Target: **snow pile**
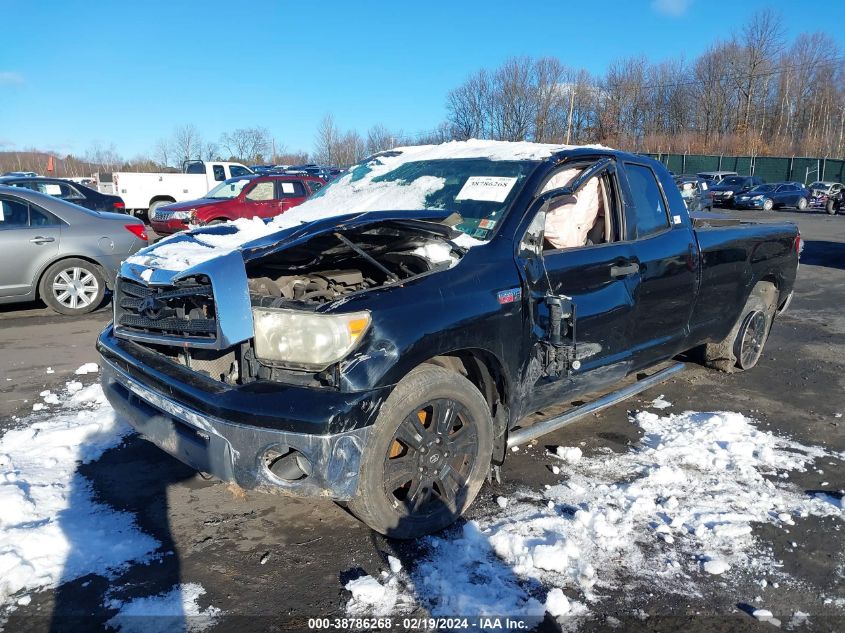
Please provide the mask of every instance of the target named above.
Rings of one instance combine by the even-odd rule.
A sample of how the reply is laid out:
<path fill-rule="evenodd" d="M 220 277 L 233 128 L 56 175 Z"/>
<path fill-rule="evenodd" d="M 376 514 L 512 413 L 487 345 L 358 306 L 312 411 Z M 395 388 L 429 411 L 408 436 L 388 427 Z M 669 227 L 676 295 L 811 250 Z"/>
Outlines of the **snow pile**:
<path fill-rule="evenodd" d="M 48 419 L 38 416 L 22 419 L 23 426 L 7 431 L 0 439 L 0 557 L 0 605 L 14 603 L 13 595 L 19 592 L 48 587 L 91 573 L 107 574 L 131 561 L 146 558 L 158 545 L 156 540 L 138 531 L 130 514 L 115 511 L 95 501 L 90 483 L 76 472 L 78 464 L 96 460 L 107 450 L 120 444 L 131 429 L 117 420 L 98 384 L 85 387 L 72 381 L 60 395 L 47 392 L 42 396 L 49 405 L 59 403 L 60 408 Z"/>
<path fill-rule="evenodd" d="M 148 247 L 127 259 L 128 263 L 174 271 L 180 271 L 232 251 L 253 240 L 312 221 L 349 214 L 393 210 L 424 210 L 426 198 L 444 187 L 446 183 L 442 177 L 420 176 L 409 183 L 397 180 L 380 182 L 378 178 L 409 162 L 444 159 L 485 158 L 492 160 L 543 160 L 556 152 L 574 148 L 574 146 L 513 142 L 489 141 L 472 139 L 467 141 L 454 141 L 437 145 L 425 145 L 396 148 L 393 152 L 384 153 L 367 164 L 367 170 L 353 169 L 343 174 L 320 194 L 266 223 L 258 218 L 240 219 L 227 223 L 223 231 L 218 227 L 209 232 L 200 230 L 189 234 L 177 234 Z M 435 253 L 447 262 L 448 254 Z M 471 241 L 460 244 L 468 247 L 474 245 Z"/>
<path fill-rule="evenodd" d="M 467 616 L 499 616 L 506 614 L 513 619 L 522 619 L 534 626 L 542 620 L 546 607 L 528 592 L 513 569 L 496 555 L 487 531 L 478 523 L 471 521 L 463 525 L 461 532 L 453 538 L 428 537 L 429 555 L 418 564 L 413 574 L 418 597 L 434 617 Z"/>
<path fill-rule="evenodd" d="M 639 445 L 623 455 L 607 450 L 595 456 L 566 461 L 562 469 L 569 480 L 538 492 L 528 491 L 485 519 L 465 524 L 457 536 L 428 538 L 429 554 L 414 573 L 419 600 L 436 615 L 509 613 L 518 614 L 574 614 L 575 598 L 598 601 L 600 588 L 626 588 L 634 596 L 637 589 L 696 595 L 696 582 L 711 574 L 729 574 L 738 569 L 773 574 L 778 564 L 752 535 L 753 525 L 767 523 L 787 529 L 797 518 L 812 515 L 845 517 L 840 504 L 805 494 L 786 480 L 790 471 L 804 471 L 814 459 L 843 457 L 756 429 L 752 420 L 738 413 L 686 413 L 663 417 L 644 411 L 631 419 L 645 431 Z M 543 587 L 552 589 L 543 597 Z"/>
<path fill-rule="evenodd" d="M 86 375 L 90 373 L 96 373 L 100 370 L 97 364 L 92 362 L 93 363 L 87 363 L 79 367 L 75 372 L 76 375 Z"/>
<path fill-rule="evenodd" d="M 175 586 L 170 590 L 155 596 L 139 598 L 123 603 L 118 600 L 111 600 L 106 606 L 120 611 L 106 623 L 120 633 L 149 633 L 163 631 L 181 631 L 198 632 L 206 630 L 215 624 L 222 611 L 212 606 L 202 610 L 198 604 L 198 598 L 207 592 L 200 584 L 188 583 Z"/>
<path fill-rule="evenodd" d="M 582 457 L 582 452 L 580 448 L 576 447 L 570 447 L 558 446 L 554 454 L 556 456 L 568 463 L 573 464 L 578 462 Z"/>
<path fill-rule="evenodd" d="M 652 401 L 650 405 L 653 408 L 661 410 L 672 406 L 672 403 L 665 400 L 663 394 L 662 394 Z"/>
<path fill-rule="evenodd" d="M 367 575 L 351 580 L 344 586 L 352 595 L 346 606 L 346 613 L 351 616 L 371 615 L 381 617 L 401 614 L 411 612 L 416 605 L 412 594 L 414 589 L 413 584 L 407 574 L 402 571 L 402 562 L 392 556 L 388 556 L 388 560 L 390 571 L 381 571 L 382 582 L 371 576 Z"/>

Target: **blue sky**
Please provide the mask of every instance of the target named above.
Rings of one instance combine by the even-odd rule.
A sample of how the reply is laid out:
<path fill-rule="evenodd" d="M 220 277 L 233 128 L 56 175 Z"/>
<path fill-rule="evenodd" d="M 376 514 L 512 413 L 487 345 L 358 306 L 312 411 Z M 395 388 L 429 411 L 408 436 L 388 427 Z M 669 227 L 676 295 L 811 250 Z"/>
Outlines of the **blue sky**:
<path fill-rule="evenodd" d="M 0 41 L 0 149 L 36 147 L 83 154 L 95 141 L 114 145 L 125 158 L 151 151 L 156 139 L 170 135 L 177 124 L 194 123 L 206 139 L 217 140 L 221 133 L 238 127 L 265 126 L 289 149 L 310 150 L 318 123 L 324 114 L 332 112 L 339 127 L 363 132 L 377 122 L 409 134 L 432 128 L 445 118 L 445 94 L 478 68 L 494 67 L 512 55 L 555 56 L 567 64 L 601 73 L 614 58 L 643 54 L 654 61 L 683 54 L 690 59 L 739 26 L 757 9 L 770 6 L 783 14 L 789 36 L 836 25 L 833 37 L 840 37 L 845 19 L 845 1 L 781 0 L 638 0 L 593 2 L 466 0 L 411 2 L 298 2 L 259 0 L 253 2 L 156 0 L 95 2 L 0 0 L 5 18 Z"/>

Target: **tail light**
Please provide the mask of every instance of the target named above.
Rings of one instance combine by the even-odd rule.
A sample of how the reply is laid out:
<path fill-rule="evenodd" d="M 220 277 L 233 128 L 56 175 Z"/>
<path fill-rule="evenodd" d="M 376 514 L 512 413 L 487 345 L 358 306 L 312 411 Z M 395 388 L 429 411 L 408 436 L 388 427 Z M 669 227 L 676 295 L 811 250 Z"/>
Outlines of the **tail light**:
<path fill-rule="evenodd" d="M 800 255 L 801 250 L 802 246 L 800 233 L 795 237 L 794 242 L 794 251 L 798 254 Z"/>
<path fill-rule="evenodd" d="M 117 210 L 125 210 L 125 203 L 122 201 L 116 201 L 114 202 L 113 203 L 113 208 Z"/>
<path fill-rule="evenodd" d="M 124 227 L 132 233 L 137 237 L 143 241 L 148 241 L 148 236 L 146 232 L 144 224 L 128 224 Z"/>

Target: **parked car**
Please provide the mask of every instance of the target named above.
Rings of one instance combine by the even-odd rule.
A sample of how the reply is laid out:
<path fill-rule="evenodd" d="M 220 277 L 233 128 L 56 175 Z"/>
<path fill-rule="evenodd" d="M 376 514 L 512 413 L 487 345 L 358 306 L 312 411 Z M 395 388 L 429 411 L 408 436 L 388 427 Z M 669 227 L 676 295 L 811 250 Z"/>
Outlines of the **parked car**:
<path fill-rule="evenodd" d="M 175 202 L 197 199 L 220 183 L 230 178 L 253 174 L 250 169 L 238 163 L 215 161 L 208 162 L 198 161 L 184 161 L 182 173 L 161 173 L 117 172 L 111 173 L 111 181 L 104 184 L 104 189 L 109 189 L 124 199 L 127 208 L 137 215 L 142 217 L 154 212 L 158 207 Z"/>
<path fill-rule="evenodd" d="M 402 539 L 447 527 L 470 506 L 494 464 L 502 464 L 510 447 L 522 444 L 672 376 L 682 364 L 655 371 L 653 366 L 699 345 L 708 364 L 721 369 L 749 369 L 757 363 L 777 311 L 788 304 L 796 275 L 800 238 L 795 224 L 693 221 L 665 166 L 649 158 L 602 148 L 472 141 L 398 149 L 371 157 L 328 185 L 304 204 L 266 225 L 266 232 L 212 226 L 178 235 L 125 261 L 117 283 L 115 319 L 98 337 L 103 389 L 116 411 L 146 438 L 193 467 L 248 489 L 341 500 L 352 513 L 378 532 Z M 650 368 L 656 373 L 624 389 L 531 425 L 529 414 L 636 377 Z"/>
<path fill-rule="evenodd" d="M 3 176 L 20 177 L 34 177 L 39 175 L 36 172 L 30 171 L 11 171 L 3 174 Z"/>
<path fill-rule="evenodd" d="M 760 185 L 741 195 L 736 197 L 734 204 L 739 209 L 762 209 L 768 211 L 778 208 L 791 207 L 801 210 L 806 209 L 810 195 L 810 191 L 800 183 L 795 182 L 773 183 Z"/>
<path fill-rule="evenodd" d="M 93 211 L 51 196 L 20 187 L 0 186 L 0 303 L 14 303 L 30 301 L 40 298 L 55 311 L 67 315 L 85 314 L 100 306 L 107 287 L 111 289 L 120 261 L 148 244 L 144 225 L 141 221 L 121 214 Z"/>
<path fill-rule="evenodd" d="M 124 201 L 119 196 L 104 194 L 82 184 L 70 182 L 64 179 L 35 176 L 36 177 L 0 177 L 0 185 L 25 188 L 47 194 L 92 210 L 122 213 L 126 212 Z"/>
<path fill-rule="evenodd" d="M 818 181 L 810 184 L 807 188 L 811 191 L 809 202 L 809 206 L 813 208 L 821 208 L 830 213 L 833 208 L 835 199 L 838 193 L 843 190 L 843 183 L 824 181 Z"/>
<path fill-rule="evenodd" d="M 696 174 L 697 176 L 715 184 L 720 182 L 725 178 L 730 176 L 734 176 L 739 175 L 734 171 L 707 171 L 705 172 L 701 172 Z"/>
<path fill-rule="evenodd" d="M 680 192 L 689 212 L 712 211 L 714 202 L 712 192 L 706 180 L 692 175 L 676 175 L 673 179 Z"/>
<path fill-rule="evenodd" d="M 711 188 L 714 203 L 718 206 L 732 206 L 735 196 L 740 195 L 764 183 L 764 179 L 754 176 L 727 176 L 717 183 L 713 184 Z"/>
<path fill-rule="evenodd" d="M 158 207 L 149 219 L 153 230 L 160 235 L 166 235 L 186 229 L 190 225 L 216 224 L 236 219 L 257 217 L 268 218 L 278 215 L 304 202 L 307 197 L 320 189 L 326 181 L 316 177 L 305 176 L 265 175 L 259 176 L 250 175 L 242 177 L 230 179 L 211 190 L 202 198 Z"/>

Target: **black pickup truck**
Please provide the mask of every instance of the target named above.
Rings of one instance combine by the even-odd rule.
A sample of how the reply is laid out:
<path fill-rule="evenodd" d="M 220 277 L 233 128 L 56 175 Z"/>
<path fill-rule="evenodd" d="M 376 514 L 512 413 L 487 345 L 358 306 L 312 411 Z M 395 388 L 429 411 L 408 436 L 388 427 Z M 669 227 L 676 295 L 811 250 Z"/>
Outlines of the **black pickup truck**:
<path fill-rule="evenodd" d="M 392 150 L 373 156 L 340 176 L 301 206 L 269 222 L 243 220 L 180 234 L 146 249 L 123 264 L 114 296 L 114 321 L 99 336 L 103 387 L 113 407 L 145 437 L 194 468 L 252 490 L 333 497 L 376 531 L 403 539 L 434 531 L 452 523 L 473 502 L 492 466 L 502 464 L 508 448 L 556 428 L 572 415 L 530 426 L 526 420 L 531 413 L 584 394 L 604 391 L 694 347 L 708 365 L 727 371 L 747 369 L 756 364 L 776 314 L 789 303 L 798 265 L 801 236 L 791 223 L 754 224 L 716 217 L 692 220 L 668 171 L 652 159 L 602 148 L 469 141 Z M 634 392 L 630 385 L 596 404 L 602 406 Z"/>

